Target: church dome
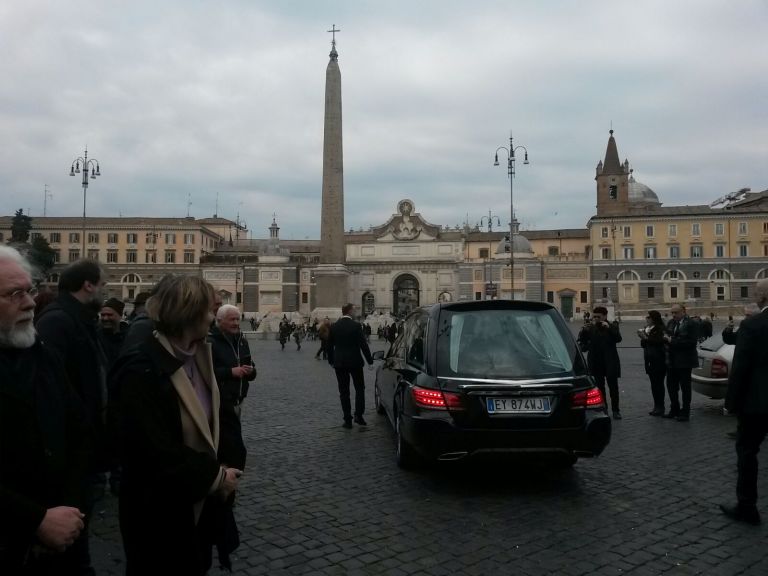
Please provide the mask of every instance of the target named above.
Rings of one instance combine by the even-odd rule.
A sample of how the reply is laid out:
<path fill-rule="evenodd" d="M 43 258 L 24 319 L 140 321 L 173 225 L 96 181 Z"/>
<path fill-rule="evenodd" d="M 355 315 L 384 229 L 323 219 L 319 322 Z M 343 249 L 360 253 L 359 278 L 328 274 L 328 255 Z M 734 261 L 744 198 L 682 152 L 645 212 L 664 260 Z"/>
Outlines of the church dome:
<path fill-rule="evenodd" d="M 635 180 L 632 174 L 629 179 L 629 184 L 628 201 L 634 203 L 643 203 L 660 205 L 661 204 L 658 197 L 654 191 L 647 186 Z"/>
<path fill-rule="evenodd" d="M 519 234 L 513 234 L 513 246 L 515 254 L 522 253 L 533 253 L 532 247 L 528 239 Z M 509 243 L 506 237 L 497 244 L 496 254 L 500 254 L 509 253 Z"/>

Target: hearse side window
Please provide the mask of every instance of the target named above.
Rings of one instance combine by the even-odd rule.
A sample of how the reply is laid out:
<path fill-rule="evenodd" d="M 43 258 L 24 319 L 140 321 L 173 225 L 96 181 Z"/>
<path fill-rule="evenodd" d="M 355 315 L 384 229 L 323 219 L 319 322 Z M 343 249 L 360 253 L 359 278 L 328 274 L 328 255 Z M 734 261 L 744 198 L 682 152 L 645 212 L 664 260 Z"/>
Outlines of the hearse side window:
<path fill-rule="evenodd" d="M 428 320 L 428 316 L 422 313 L 419 317 L 410 322 L 406 331 L 407 363 L 423 368 L 425 356 L 425 344 Z"/>

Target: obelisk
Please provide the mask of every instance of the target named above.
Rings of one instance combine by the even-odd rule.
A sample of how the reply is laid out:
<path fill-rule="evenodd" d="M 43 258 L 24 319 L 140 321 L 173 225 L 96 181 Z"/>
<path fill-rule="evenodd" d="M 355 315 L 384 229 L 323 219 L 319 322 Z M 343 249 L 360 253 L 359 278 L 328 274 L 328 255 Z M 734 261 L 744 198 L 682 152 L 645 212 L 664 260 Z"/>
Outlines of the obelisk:
<path fill-rule="evenodd" d="M 344 237 L 344 210 L 341 81 L 335 39 L 335 33 L 339 31 L 334 25 L 332 31 L 333 35 L 332 48 L 326 74 L 323 162 L 321 228 L 320 265 L 315 269 L 316 293 L 316 307 L 312 315 L 335 318 L 341 315 L 340 307 L 348 301 L 348 271 L 346 267 L 346 249 Z"/>

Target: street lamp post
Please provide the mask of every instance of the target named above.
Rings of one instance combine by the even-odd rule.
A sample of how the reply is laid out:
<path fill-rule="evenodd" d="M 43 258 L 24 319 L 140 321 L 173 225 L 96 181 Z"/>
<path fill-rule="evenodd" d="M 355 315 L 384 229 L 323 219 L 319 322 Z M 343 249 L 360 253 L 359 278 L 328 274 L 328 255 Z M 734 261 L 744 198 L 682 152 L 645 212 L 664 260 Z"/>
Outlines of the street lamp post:
<path fill-rule="evenodd" d="M 509 143 L 509 148 L 502 146 L 498 147 L 495 154 L 494 166 L 499 166 L 498 151 L 503 150 L 507 153 L 508 161 L 508 175 L 510 182 L 510 235 L 509 240 L 510 262 L 511 292 L 511 299 L 515 300 L 514 283 L 514 235 L 515 231 L 514 200 L 513 185 L 515 173 L 516 150 L 524 149 L 524 166 L 529 164 L 527 147 L 521 145 L 513 146 L 513 138 L 510 134 Z"/>
<path fill-rule="evenodd" d="M 498 216 L 492 214 L 490 208 L 487 216 L 483 216 L 479 222 L 478 227 L 481 228 L 486 222 L 489 235 L 489 245 L 488 260 L 490 263 L 490 277 L 491 299 L 493 299 L 493 271 L 491 251 L 492 242 L 491 244 L 490 234 L 493 230 L 493 226 L 494 220 L 499 228 L 501 225 L 500 220 Z M 489 286 L 487 281 L 486 283 L 485 289 L 486 291 L 486 296 L 488 296 L 488 290 Z"/>
<path fill-rule="evenodd" d="M 88 159 L 87 147 L 83 157 L 79 157 L 74 160 L 71 165 L 70 176 L 74 176 L 80 173 L 82 168 L 83 207 L 82 238 L 82 258 L 86 258 L 86 199 L 88 184 L 89 172 L 91 179 L 95 179 L 97 176 L 101 176 L 99 164 L 96 159 Z"/>

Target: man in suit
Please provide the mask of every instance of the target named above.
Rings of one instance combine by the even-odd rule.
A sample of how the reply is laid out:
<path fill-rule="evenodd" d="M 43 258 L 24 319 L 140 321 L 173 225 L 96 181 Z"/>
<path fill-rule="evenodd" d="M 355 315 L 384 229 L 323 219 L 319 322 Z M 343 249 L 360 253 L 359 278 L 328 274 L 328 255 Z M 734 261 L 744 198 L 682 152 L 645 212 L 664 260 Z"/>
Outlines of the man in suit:
<path fill-rule="evenodd" d="M 618 322 L 607 323 L 607 309 L 602 306 L 594 307 L 591 321 L 582 328 L 578 336 L 578 340 L 581 350 L 588 352 L 588 364 L 590 372 L 595 379 L 597 385 L 607 403 L 606 388 L 606 381 L 610 394 L 611 407 L 613 419 L 618 420 L 622 419 L 620 409 L 618 380 L 621 376 L 621 370 L 620 361 L 616 345 L 622 341 Z"/>
<path fill-rule="evenodd" d="M 697 351 L 698 331 L 696 324 L 686 315 L 685 308 L 677 303 L 670 308 L 673 320 L 668 326 L 668 333 L 665 337 L 669 351 L 669 363 L 667 375 L 667 388 L 670 399 L 670 412 L 664 415 L 665 418 L 672 418 L 685 423 L 690 419 L 691 387 L 691 372 L 693 368 L 698 367 L 698 355 Z M 678 389 L 681 393 L 682 399 L 682 408 L 678 394 Z"/>
<path fill-rule="evenodd" d="M 720 505 L 724 514 L 733 519 L 751 524 L 760 524 L 760 515 L 756 507 L 758 465 L 757 456 L 762 442 L 768 432 L 768 357 L 765 353 L 765 343 L 768 339 L 768 279 L 762 279 L 756 286 L 756 301 L 762 312 L 748 317 L 740 324 L 725 404 L 726 408 L 738 416 L 738 423 L 736 444 L 738 473 L 737 482 L 737 505 L 731 506 Z"/>
<path fill-rule="evenodd" d="M 355 389 L 355 403 L 354 422 L 363 427 L 367 424 L 363 417 L 365 407 L 364 390 L 363 355 L 368 365 L 373 365 L 373 359 L 361 325 L 353 319 L 354 305 L 349 303 L 342 307 L 342 317 L 331 326 L 327 344 L 328 360 L 335 370 L 338 383 L 339 393 L 344 419 L 343 428 L 352 428 L 352 417 L 350 397 L 350 376 Z"/>

